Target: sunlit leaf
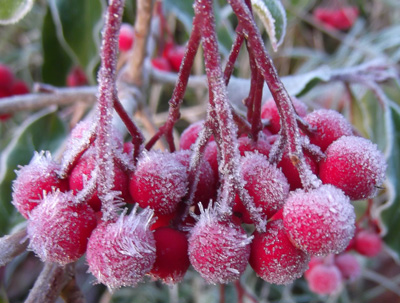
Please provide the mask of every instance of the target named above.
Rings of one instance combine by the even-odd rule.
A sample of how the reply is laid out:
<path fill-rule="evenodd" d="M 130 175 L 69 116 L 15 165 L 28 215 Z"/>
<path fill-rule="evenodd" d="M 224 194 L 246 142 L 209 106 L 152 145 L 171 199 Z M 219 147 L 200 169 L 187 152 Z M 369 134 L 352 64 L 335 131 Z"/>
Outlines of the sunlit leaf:
<path fill-rule="evenodd" d="M 0 0 L 0 24 L 12 24 L 17 22 L 23 18 L 32 8 L 34 1 L 32 0 Z"/>

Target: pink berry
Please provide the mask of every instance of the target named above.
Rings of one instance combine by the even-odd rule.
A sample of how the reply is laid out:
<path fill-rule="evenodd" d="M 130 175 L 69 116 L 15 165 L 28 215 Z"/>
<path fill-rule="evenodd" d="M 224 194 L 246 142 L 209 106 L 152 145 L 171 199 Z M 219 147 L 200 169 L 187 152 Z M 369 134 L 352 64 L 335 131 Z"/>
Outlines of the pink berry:
<path fill-rule="evenodd" d="M 347 253 L 342 253 L 335 257 L 335 264 L 339 269 L 343 278 L 347 280 L 353 281 L 359 277 L 360 277 L 361 273 L 361 268 L 359 263 L 357 259 L 353 254 Z"/>
<path fill-rule="evenodd" d="M 77 203 L 72 192 L 62 193 L 58 191 L 44 196 L 40 205 L 31 212 L 28 222 L 27 232 L 30 240 L 29 248 L 35 252 L 40 257 L 43 262 L 56 262 L 63 265 L 73 262 L 80 258 L 86 252 L 87 243 L 91 233 L 96 226 L 96 217 L 94 212 L 88 205 Z"/>
<path fill-rule="evenodd" d="M 266 157 L 257 153 L 249 153 L 241 159 L 240 166 L 244 181 L 246 182 L 245 187 L 251 197 L 253 198 L 255 206 L 260 209 L 265 216 L 270 217 L 283 207 L 285 201 L 289 194 L 289 185 L 286 178 L 280 170 L 275 166 L 269 163 Z"/>
<path fill-rule="evenodd" d="M 77 66 L 75 67 L 73 67 L 67 76 L 66 83 L 68 87 L 72 87 L 83 86 L 88 84 L 88 80 L 85 73 L 82 69 L 81 67 Z"/>
<path fill-rule="evenodd" d="M 134 42 L 134 30 L 133 26 L 127 23 L 122 23 L 120 28 L 119 35 L 119 47 L 120 51 L 125 52 L 130 50 L 131 49 Z"/>
<path fill-rule="evenodd" d="M 200 132 L 202 129 L 204 125 L 204 120 L 200 120 L 200 121 L 190 124 L 182 133 L 180 139 L 180 149 L 183 150 L 187 150 L 191 148 L 191 147 L 196 141 L 198 137 Z M 209 141 L 214 141 L 213 137 L 211 137 Z"/>
<path fill-rule="evenodd" d="M 354 209 L 349 200 L 341 190 L 329 185 L 323 185 L 318 188 L 307 192 L 303 190 L 297 190 L 291 193 L 284 206 L 283 214 L 285 227 L 290 238 L 296 246 L 311 255 L 318 255 L 322 256 L 331 253 L 341 253 L 347 246 L 354 233 L 355 227 L 355 216 Z"/>
<path fill-rule="evenodd" d="M 166 58 L 162 57 L 156 57 L 151 60 L 151 63 L 154 68 L 162 71 L 169 72 L 173 69 L 172 68 L 169 62 Z"/>
<path fill-rule="evenodd" d="M 282 220 L 277 220 L 268 224 L 266 233 L 262 233 L 254 232 L 254 238 L 251 244 L 250 264 L 258 276 L 269 283 L 276 284 L 288 284 L 301 277 L 307 268 L 309 256 L 292 244 L 285 232 Z"/>
<path fill-rule="evenodd" d="M 58 163 L 53 160 L 49 152 L 42 152 L 40 153 L 35 153 L 34 156 L 28 165 L 22 167 L 16 172 L 17 176 L 13 183 L 13 193 L 12 195 L 13 199 L 12 203 L 25 218 L 29 218 L 31 212 L 40 202 L 44 195 L 44 192 L 49 193 L 57 189 L 61 191 L 68 191 L 68 181 L 64 179 L 60 179 L 57 174 L 60 167 Z"/>
<path fill-rule="evenodd" d="M 315 266 L 320 264 L 324 264 L 325 260 L 325 257 L 313 256 L 312 256 L 308 264 L 308 269 L 304 272 L 304 276 L 307 280 L 309 274 Z"/>
<path fill-rule="evenodd" d="M 309 137 L 311 143 L 320 147 L 323 153 L 330 144 L 338 139 L 343 136 L 351 136 L 353 132 L 351 124 L 346 120 L 346 118 L 339 113 L 333 110 L 323 109 L 316 110 L 309 114 L 303 119 L 316 129 Z"/>
<path fill-rule="evenodd" d="M 174 71 L 178 72 L 183 59 L 185 54 L 185 46 L 173 45 L 169 46 L 164 53 L 165 56 Z"/>
<path fill-rule="evenodd" d="M 151 269 L 156 259 L 156 245 L 153 234 L 149 229 L 153 213 L 150 209 L 143 210 L 140 214 L 136 214 L 136 208 L 128 215 L 122 214 L 116 222 L 105 222 L 99 225 L 93 232 L 88 242 L 86 258 L 89 266 L 89 271 L 96 277 L 98 281 L 113 289 L 125 286 L 136 286 Z"/>
<path fill-rule="evenodd" d="M 176 158 L 174 154 L 152 151 L 143 153 L 139 159 L 137 165 L 136 170 L 131 178 L 129 187 L 132 197 L 142 208 L 151 207 L 158 214 L 167 214 L 175 211 L 178 204 L 186 194 L 188 186 L 186 169 Z"/>
<path fill-rule="evenodd" d="M 267 126 L 267 128 L 271 133 L 275 134 L 279 132 L 280 128 L 280 118 L 276 105 L 275 101 L 273 99 L 269 99 L 262 107 L 261 111 L 261 118 L 263 119 L 267 119 L 270 121 L 270 125 Z M 300 117 L 302 117 L 306 116 L 307 112 L 307 108 L 305 104 L 301 101 L 295 97 L 291 97 L 295 109 L 297 113 Z"/>
<path fill-rule="evenodd" d="M 154 237 L 156 244 L 156 259 L 150 274 L 154 278 L 162 280 L 165 284 L 176 284 L 182 280 L 190 264 L 188 253 L 188 241 L 184 233 L 169 227 L 162 227 L 154 231 Z"/>
<path fill-rule="evenodd" d="M 372 142 L 364 138 L 352 136 L 343 136 L 331 144 L 326 151 L 326 159 L 320 163 L 320 169 L 319 173 L 322 183 L 331 184 L 343 190 L 345 194 L 349 196 L 351 200 L 356 200 L 370 198 L 376 195 L 378 189 L 382 184 L 385 178 L 385 171 L 387 166 L 383 155 Z"/>
<path fill-rule="evenodd" d="M 244 271 L 247 265 L 250 253 L 250 244 L 251 240 L 240 226 L 230 222 L 222 222 L 218 221 L 218 216 L 215 209 L 210 207 L 201 213 L 199 220 L 191 231 L 189 242 L 189 258 L 192 265 L 208 283 L 216 284 L 217 283 L 226 283 L 237 280 Z"/>
<path fill-rule="evenodd" d="M 325 295 L 329 295 L 338 292 L 342 284 L 342 279 L 341 274 L 338 268 L 334 265 L 318 264 L 311 270 L 307 277 L 308 284 L 311 291 L 318 294 Z"/>
<path fill-rule="evenodd" d="M 337 8 L 328 8 L 320 7 L 314 10 L 313 13 L 314 17 L 320 22 L 324 24 L 326 27 L 335 29 L 344 30 L 351 28 L 354 23 L 358 18 L 359 12 L 358 8 L 354 6 L 344 6 Z"/>
<path fill-rule="evenodd" d="M 4 90 L 5 89 L 9 89 L 11 86 L 14 80 L 14 74 L 10 68 L 6 65 L 0 63 L 0 89 Z"/>
<path fill-rule="evenodd" d="M 382 249 L 382 239 L 379 234 L 376 233 L 371 231 L 363 230 L 359 232 L 358 232 L 355 237 L 355 247 L 354 247 L 357 252 L 365 256 L 370 257 L 374 257 L 378 255 L 381 251 Z"/>
<path fill-rule="evenodd" d="M 263 136 L 258 139 L 256 143 L 253 140 L 246 136 L 247 137 L 242 137 L 238 139 L 239 151 L 241 155 L 241 156 L 245 156 L 246 151 L 247 152 L 255 152 L 255 151 L 268 157 L 272 146 L 271 145 L 267 139 Z"/>

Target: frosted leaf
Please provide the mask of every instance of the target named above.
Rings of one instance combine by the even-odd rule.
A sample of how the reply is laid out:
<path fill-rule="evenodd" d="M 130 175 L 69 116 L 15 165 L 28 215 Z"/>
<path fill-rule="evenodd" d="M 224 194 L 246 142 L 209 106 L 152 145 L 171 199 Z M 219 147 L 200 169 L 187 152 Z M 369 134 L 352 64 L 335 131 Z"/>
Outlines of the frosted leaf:
<path fill-rule="evenodd" d="M 201 212 L 199 220 L 191 231 L 189 241 L 189 257 L 190 261 L 193 266 L 207 282 L 212 284 L 221 283 L 225 284 L 238 279 L 245 269 L 247 265 L 250 252 L 250 243 L 253 237 L 248 237 L 245 232 L 240 226 L 230 222 L 222 222 L 218 221 L 218 211 L 211 205 L 204 211 L 201 206 Z"/>
<path fill-rule="evenodd" d="M 258 276 L 269 283 L 276 284 L 288 284 L 301 277 L 308 267 L 308 263 L 310 259 L 308 255 L 293 245 L 290 241 L 285 232 L 282 220 L 271 221 L 267 227 L 267 231 L 264 233 L 255 232 L 253 241 L 251 245 L 250 264 Z"/>
<path fill-rule="evenodd" d="M 124 286 L 136 286 L 151 269 L 156 258 L 156 253 L 155 242 L 153 234 L 148 228 L 152 223 L 153 210 L 147 209 L 143 210 L 140 214 L 136 214 L 137 207 L 127 216 L 126 211 L 122 213 L 118 220 L 114 222 L 105 222 L 97 226 L 90 237 L 87 250 L 87 260 L 89 267 L 89 271 L 97 278 L 98 282 L 106 285 L 110 290 Z"/>
<path fill-rule="evenodd" d="M 377 193 L 378 188 L 381 186 L 385 178 L 385 173 L 387 166 L 383 154 L 378 150 L 377 146 L 365 138 L 352 136 L 344 136 L 332 143 L 326 151 L 326 160 L 320 164 L 320 177 L 323 183 L 327 183 L 332 184 L 341 189 L 353 200 L 368 198 L 374 197 Z"/>
<path fill-rule="evenodd" d="M 303 190 L 297 190 L 291 193 L 283 208 L 284 225 L 291 240 L 296 246 L 311 255 L 326 255 L 330 253 L 340 253 L 346 248 L 351 238 L 353 237 L 355 228 L 355 215 L 353 206 L 351 205 L 348 197 L 339 189 L 331 185 L 322 185 L 321 187 L 307 192 Z"/>

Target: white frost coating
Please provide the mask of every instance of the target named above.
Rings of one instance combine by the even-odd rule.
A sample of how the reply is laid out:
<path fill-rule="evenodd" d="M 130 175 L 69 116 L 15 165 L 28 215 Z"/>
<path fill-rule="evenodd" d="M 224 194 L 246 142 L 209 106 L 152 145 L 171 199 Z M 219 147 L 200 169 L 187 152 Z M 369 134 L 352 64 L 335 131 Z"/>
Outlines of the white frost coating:
<path fill-rule="evenodd" d="M 291 193 L 283 208 L 284 225 L 287 231 L 289 237 L 296 246 L 302 250 L 312 255 L 322 256 L 331 253 L 340 253 L 346 248 L 351 238 L 353 237 L 355 228 L 355 216 L 354 209 L 350 202 L 349 198 L 339 189 L 331 185 L 323 185 L 318 188 L 307 192 L 303 190 L 297 190 Z"/>
<path fill-rule="evenodd" d="M 199 205 L 201 213 L 198 221 L 191 231 L 189 242 L 189 257 L 190 261 L 193 266 L 207 282 L 212 284 L 221 283 L 225 284 L 238 279 L 245 269 L 247 264 L 250 253 L 250 244 L 253 238 L 247 236 L 245 232 L 241 227 L 230 222 L 219 222 L 217 208 L 211 205 L 205 210 Z"/>
<path fill-rule="evenodd" d="M 153 211 L 148 208 L 143 210 L 140 214 L 136 214 L 137 208 L 136 206 L 133 211 L 127 216 L 125 210 L 116 222 L 106 222 L 98 226 L 92 234 L 89 240 L 87 251 L 87 261 L 89 265 L 89 271 L 97 278 L 98 282 L 106 285 L 110 290 L 124 286 L 136 286 L 151 269 L 156 258 L 156 248 L 153 233 L 149 230 L 149 226 L 153 223 Z"/>

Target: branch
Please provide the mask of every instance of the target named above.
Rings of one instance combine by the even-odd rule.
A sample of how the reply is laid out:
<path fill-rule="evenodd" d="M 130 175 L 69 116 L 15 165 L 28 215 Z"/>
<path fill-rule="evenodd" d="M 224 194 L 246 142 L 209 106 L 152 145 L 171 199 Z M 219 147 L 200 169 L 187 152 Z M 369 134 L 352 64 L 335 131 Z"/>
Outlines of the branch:
<path fill-rule="evenodd" d="M 27 237 L 27 232 L 25 227 L 24 229 L 17 232 L 11 235 L 7 235 L 0 238 L 0 267 L 5 265 L 12 261 L 16 257 L 24 252 L 27 248 L 29 241 Z"/>

